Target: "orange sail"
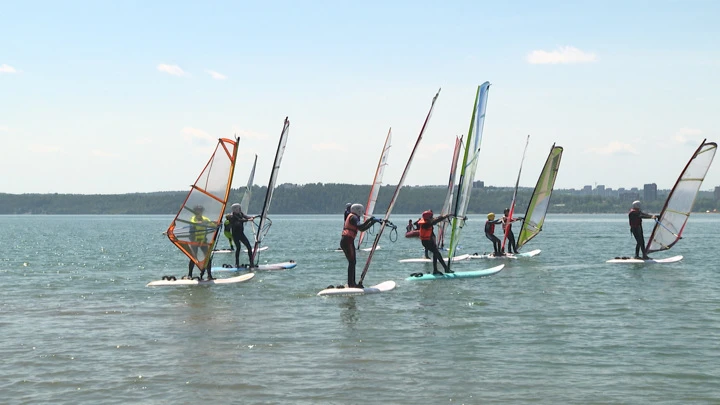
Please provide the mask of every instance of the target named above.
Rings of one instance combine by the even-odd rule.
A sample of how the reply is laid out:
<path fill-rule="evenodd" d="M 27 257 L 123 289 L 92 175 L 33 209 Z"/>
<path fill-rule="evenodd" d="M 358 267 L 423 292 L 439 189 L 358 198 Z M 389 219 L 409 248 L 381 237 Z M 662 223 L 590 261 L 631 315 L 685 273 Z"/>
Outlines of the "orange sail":
<path fill-rule="evenodd" d="M 202 270 L 207 269 L 213 248 L 220 231 L 220 227 L 228 200 L 237 156 L 239 138 L 232 139 L 220 138 L 214 152 L 195 182 L 166 233 L 171 242 Z"/>

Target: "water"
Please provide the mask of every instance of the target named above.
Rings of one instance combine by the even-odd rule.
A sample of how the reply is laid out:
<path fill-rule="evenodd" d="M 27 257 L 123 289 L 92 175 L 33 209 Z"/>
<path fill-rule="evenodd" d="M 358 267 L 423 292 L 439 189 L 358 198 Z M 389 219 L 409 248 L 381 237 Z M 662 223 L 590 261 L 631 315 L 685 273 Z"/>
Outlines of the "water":
<path fill-rule="evenodd" d="M 418 240 L 401 237 L 394 244 L 384 235 L 365 285 L 393 279 L 399 287 L 388 293 L 357 297 L 318 297 L 314 294 L 328 285 L 346 282 L 344 255 L 332 251 L 339 243 L 341 216 L 277 216 L 266 241 L 272 247 L 261 255 L 261 262 L 298 261 L 296 270 L 258 273 L 250 282 L 221 286 L 147 288 L 144 284 L 167 274 L 184 275 L 188 263 L 162 234 L 172 218 L 168 216 L 0 216 L 2 300 L 0 306 L 0 390 L 3 404 L 182 404 L 209 403 L 273 404 L 362 403 L 414 404 L 545 403 L 718 403 L 720 399 L 720 282 L 717 277 L 720 215 L 692 214 L 683 239 L 670 252 L 653 254 L 659 258 L 681 253 L 686 258 L 677 264 L 639 265 L 604 264 L 612 256 L 633 254 L 634 243 L 623 215 L 550 215 L 542 234 L 525 247 L 544 251 L 535 258 L 508 262 L 506 270 L 490 278 L 427 282 L 405 282 L 409 273 L 432 268 L 427 264 L 398 264 L 397 260 L 423 254 Z M 481 236 L 482 219 L 471 219 L 461 244 L 467 253 L 491 250 L 491 243 Z M 480 269 L 498 264 L 495 260 L 455 264 L 455 268 Z M 412 215 L 397 215 L 394 220 L 402 227 Z"/>

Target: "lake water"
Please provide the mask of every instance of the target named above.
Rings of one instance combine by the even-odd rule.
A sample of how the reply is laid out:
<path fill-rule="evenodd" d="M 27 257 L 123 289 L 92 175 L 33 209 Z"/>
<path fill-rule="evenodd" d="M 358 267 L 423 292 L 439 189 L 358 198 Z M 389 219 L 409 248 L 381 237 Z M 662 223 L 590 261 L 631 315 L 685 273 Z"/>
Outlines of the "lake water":
<path fill-rule="evenodd" d="M 400 236 L 393 244 L 385 233 L 364 284 L 395 280 L 399 287 L 388 293 L 356 297 L 316 297 L 318 290 L 347 281 L 344 254 L 332 251 L 339 244 L 342 216 L 277 216 L 265 242 L 271 248 L 261 254 L 261 262 L 298 261 L 294 270 L 258 273 L 250 282 L 232 285 L 148 288 L 145 284 L 164 275 L 185 275 L 188 261 L 162 234 L 172 220 L 171 216 L 0 216 L 0 277 L 4 285 L 0 307 L 0 402 L 8 404 L 336 404 L 637 403 L 720 403 L 720 255 L 720 215 L 692 214 L 683 238 L 670 252 L 654 253 L 653 257 L 686 256 L 680 263 L 647 265 L 605 264 L 610 257 L 634 255 L 634 246 L 625 215 L 550 215 L 541 234 L 523 249 L 543 249 L 538 257 L 508 262 L 506 270 L 490 278 L 427 282 L 405 282 L 409 273 L 431 270 L 430 264 L 399 264 L 399 259 L 423 255 L 419 240 Z M 482 216 L 471 216 L 461 244 L 465 253 L 490 251 L 491 244 L 481 234 Z M 478 260 L 454 265 L 454 270 L 489 268 L 499 262 Z M 415 215 L 394 215 L 400 230 Z M 366 254 L 359 253 L 359 274 Z M 215 265 L 226 261 L 218 254 Z M 646 238 L 652 222 L 646 221 Z"/>

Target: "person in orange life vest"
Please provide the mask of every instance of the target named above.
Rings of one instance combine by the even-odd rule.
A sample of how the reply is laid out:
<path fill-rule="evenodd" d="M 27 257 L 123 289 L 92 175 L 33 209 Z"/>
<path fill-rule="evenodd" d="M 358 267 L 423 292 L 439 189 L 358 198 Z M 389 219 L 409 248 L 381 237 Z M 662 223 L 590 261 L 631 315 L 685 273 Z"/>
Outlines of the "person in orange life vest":
<path fill-rule="evenodd" d="M 241 244 L 245 246 L 247 250 L 249 259 L 248 266 L 255 267 L 255 264 L 253 254 L 253 250 L 247 237 L 244 233 L 244 224 L 249 221 L 253 220 L 256 216 L 249 216 L 243 213 L 241 208 L 241 204 L 236 203 L 231 206 L 232 213 L 230 220 L 231 233 L 237 249 L 235 251 L 235 268 L 240 267 L 239 258 Z"/>
<path fill-rule="evenodd" d="M 504 215 L 501 219 L 503 226 L 503 233 L 507 228 L 508 242 L 508 253 L 512 253 L 517 254 L 517 249 L 515 237 L 512 231 L 512 222 L 525 219 L 523 217 L 519 217 L 509 218 L 509 208 L 504 209 Z"/>
<path fill-rule="evenodd" d="M 496 256 L 500 256 L 503 254 L 501 250 L 501 240 L 494 235 L 495 225 L 499 224 L 503 221 L 499 220 L 495 220 L 495 214 L 490 212 L 487 216 L 487 220 L 485 224 L 484 230 L 486 238 L 492 241 L 493 245 L 494 255 Z"/>
<path fill-rule="evenodd" d="M 448 218 L 451 215 L 444 215 L 434 218 L 432 210 L 424 211 L 421 218 L 418 222 L 420 231 L 420 239 L 422 244 L 426 250 L 426 258 L 427 256 L 427 252 L 432 252 L 433 256 L 433 274 L 442 275 L 442 272 L 438 271 L 437 264 L 439 260 L 446 273 L 453 273 L 453 271 L 449 269 L 442 256 L 436 244 L 434 232 L 434 225 Z"/>
<path fill-rule="evenodd" d="M 204 211 L 204 207 L 200 205 L 196 205 L 192 210 L 194 214 L 190 220 L 191 224 L 189 234 L 190 241 L 194 243 L 189 246 L 194 256 L 198 258 L 198 249 L 202 251 L 206 259 L 210 251 L 207 242 L 207 235 L 215 230 L 218 225 L 203 215 Z M 201 281 L 206 270 L 208 274 L 208 280 L 212 280 L 211 270 L 212 260 L 210 259 L 207 265 L 207 269 L 201 269 L 200 277 Z M 188 266 L 189 269 L 187 279 L 193 279 L 192 274 L 196 263 L 191 259 Z"/>
<path fill-rule="evenodd" d="M 344 215 L 344 221 L 348 219 L 347 218 L 350 213 L 350 209 L 352 205 L 351 203 L 347 203 L 345 208 Z M 342 250 L 342 247 L 340 247 L 339 250 Z"/>
<path fill-rule="evenodd" d="M 362 204 L 351 204 L 350 213 L 346 218 L 342 234 L 340 245 L 348 261 L 348 287 L 353 288 L 364 288 L 362 284 L 356 284 L 355 279 L 356 251 L 354 241 L 358 231 L 365 231 L 371 227 L 374 223 L 382 222 L 382 220 L 372 217 L 368 218 L 365 222 L 361 222 L 361 218 L 364 213 L 364 208 Z"/>
<path fill-rule="evenodd" d="M 657 216 L 642 212 L 641 207 L 641 201 L 633 201 L 631 209 L 628 214 L 629 219 L 630 231 L 636 240 L 635 255 L 635 259 L 652 260 L 647 255 L 644 238 L 642 224 L 642 218 L 651 219 L 656 219 Z M 639 256 L 640 251 L 642 251 L 642 257 Z"/>

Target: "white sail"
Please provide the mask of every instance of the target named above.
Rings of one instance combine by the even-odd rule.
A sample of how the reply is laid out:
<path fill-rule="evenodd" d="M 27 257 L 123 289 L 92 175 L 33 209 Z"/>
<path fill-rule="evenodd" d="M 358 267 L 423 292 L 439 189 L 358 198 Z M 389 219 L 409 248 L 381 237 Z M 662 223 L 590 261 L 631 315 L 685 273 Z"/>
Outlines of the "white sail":
<path fill-rule="evenodd" d="M 460 238 L 461 231 L 465 223 L 465 218 L 478 163 L 486 111 L 488 94 L 490 83 L 486 82 L 478 87 L 469 130 L 466 142 L 466 147 L 462 165 L 455 205 L 454 216 L 452 220 L 452 230 L 448 258 L 454 257 Z"/>
<path fill-rule="evenodd" d="M 387 162 L 391 145 L 391 128 L 390 128 L 386 137 L 386 138 L 381 155 L 375 174 L 371 188 L 365 210 L 365 218 L 372 217 L 381 186 L 382 186 L 382 180 L 385 168 L 387 166 Z M 358 248 L 361 246 L 366 232 L 360 232 L 358 243 Z"/>
<path fill-rule="evenodd" d="M 669 195 L 654 227 L 646 249 L 648 253 L 670 249 L 681 237 L 700 187 L 713 160 L 717 149 L 717 143 L 703 141 L 692 156 L 679 177 Z"/>
<path fill-rule="evenodd" d="M 450 207 L 454 193 L 457 164 L 462 146 L 462 135 L 456 138 L 451 165 L 447 191 L 445 200 L 441 211 L 441 215 L 445 215 L 449 213 Z M 444 220 L 438 227 L 437 244 L 440 249 L 444 248 L 445 235 L 449 222 Z"/>
<path fill-rule="evenodd" d="M 526 143 L 521 160 L 519 172 L 516 180 L 516 184 L 514 190 L 508 214 L 506 220 L 507 221 L 504 225 L 503 241 L 502 242 L 501 248 L 504 253 L 505 247 L 509 232 L 511 228 L 512 224 L 512 220 L 514 212 L 517 195 L 517 193 L 519 186 L 519 182 L 526 153 L 529 142 L 529 134 L 526 139 Z"/>
<path fill-rule="evenodd" d="M 252 187 L 254 182 L 254 178 L 256 169 L 257 159 L 257 155 L 255 155 L 254 163 L 246 186 L 244 192 L 243 196 L 240 203 L 242 212 L 246 214 L 248 213 L 249 205 L 252 194 Z"/>

